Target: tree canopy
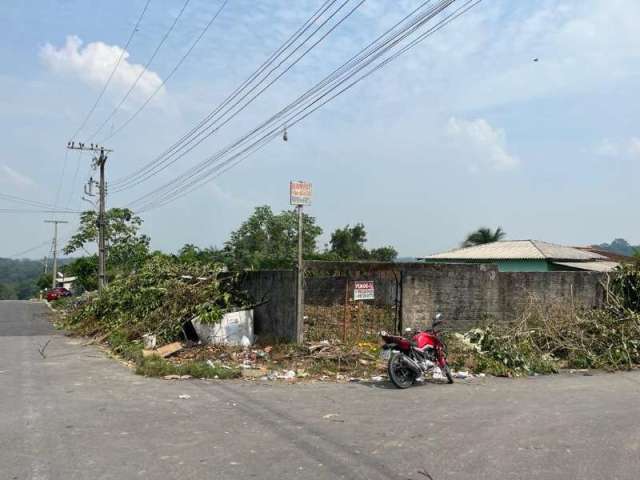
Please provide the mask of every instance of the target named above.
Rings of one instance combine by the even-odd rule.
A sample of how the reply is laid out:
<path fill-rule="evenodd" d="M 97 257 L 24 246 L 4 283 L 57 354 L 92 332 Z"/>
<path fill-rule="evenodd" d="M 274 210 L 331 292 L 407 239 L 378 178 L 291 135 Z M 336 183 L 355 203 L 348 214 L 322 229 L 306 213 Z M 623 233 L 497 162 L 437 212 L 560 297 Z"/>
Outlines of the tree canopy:
<path fill-rule="evenodd" d="M 326 252 L 324 256 L 329 259 L 344 260 L 364 260 L 387 261 L 392 261 L 396 259 L 398 254 L 396 250 L 391 246 L 387 246 L 368 250 L 365 246 L 367 239 L 367 234 L 363 223 L 358 223 L 353 226 L 347 225 L 343 228 L 338 228 L 332 233 L 330 241 L 330 249 Z"/>
<path fill-rule="evenodd" d="M 221 257 L 231 270 L 254 269 L 269 269 L 292 268 L 296 262 L 298 235 L 298 217 L 295 211 L 284 211 L 278 214 L 274 214 L 269 206 L 260 206 L 255 209 L 253 213 L 236 231 L 232 232 L 229 239 L 225 244 Z M 316 225 L 314 217 L 303 213 L 303 254 L 310 257 L 315 253 L 317 239 L 322 233 L 322 229 Z"/>
<path fill-rule="evenodd" d="M 465 240 L 462 244 L 463 247 L 467 247 L 490 243 L 492 243 L 501 240 L 506 236 L 506 232 L 500 227 L 497 227 L 494 231 L 490 228 L 486 227 L 482 227 L 467 235 Z"/>

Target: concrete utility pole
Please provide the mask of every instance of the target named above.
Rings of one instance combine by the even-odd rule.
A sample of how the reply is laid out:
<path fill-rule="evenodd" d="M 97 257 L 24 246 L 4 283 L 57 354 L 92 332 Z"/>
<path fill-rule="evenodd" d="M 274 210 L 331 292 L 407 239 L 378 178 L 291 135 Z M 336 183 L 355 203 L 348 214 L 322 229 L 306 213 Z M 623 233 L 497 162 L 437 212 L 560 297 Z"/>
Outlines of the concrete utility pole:
<path fill-rule="evenodd" d="M 99 206 L 97 226 L 98 226 L 98 288 L 100 292 L 106 285 L 106 240 L 105 236 L 106 222 L 105 213 L 106 209 L 105 205 L 106 199 L 105 166 L 107 159 L 106 153 L 111 153 L 112 151 L 96 144 L 91 144 L 87 146 L 83 143 L 68 142 L 67 148 L 75 150 L 91 151 L 95 153 L 99 153 L 99 155 L 93 159 L 95 167 L 99 169 L 100 178 L 98 183 L 99 193 Z"/>
<path fill-rule="evenodd" d="M 296 298 L 298 333 L 298 342 L 303 342 L 304 320 L 304 276 L 303 253 L 303 205 L 297 205 L 298 215 L 298 242 L 297 275 L 297 285 Z"/>
<path fill-rule="evenodd" d="M 53 256 L 52 279 L 52 288 L 56 288 L 57 266 L 57 244 L 58 224 L 64 224 L 68 223 L 67 221 L 55 220 L 45 220 L 44 223 L 50 223 L 54 224 L 53 250 Z"/>
<path fill-rule="evenodd" d="M 298 217 L 298 246 L 297 257 L 296 280 L 296 341 L 300 343 L 304 340 L 304 271 L 303 248 L 303 205 L 311 205 L 312 188 L 312 184 L 304 181 L 290 181 L 290 204 L 296 206 Z"/>

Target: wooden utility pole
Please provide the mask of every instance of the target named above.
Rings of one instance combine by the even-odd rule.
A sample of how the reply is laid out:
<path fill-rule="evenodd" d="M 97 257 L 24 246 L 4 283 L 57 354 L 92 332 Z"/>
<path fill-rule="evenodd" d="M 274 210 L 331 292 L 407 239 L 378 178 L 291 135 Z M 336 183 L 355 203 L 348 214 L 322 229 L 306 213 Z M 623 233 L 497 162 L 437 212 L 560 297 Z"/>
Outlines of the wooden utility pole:
<path fill-rule="evenodd" d="M 57 241 L 58 227 L 57 229 L 59 223 L 65 224 L 69 221 L 53 220 L 45 220 L 44 223 L 50 223 L 54 224 L 53 250 L 53 256 L 52 279 L 52 288 L 56 288 L 57 266 Z"/>
<path fill-rule="evenodd" d="M 75 150 L 91 151 L 98 154 L 93 160 L 94 164 L 94 168 L 98 168 L 100 177 L 98 184 L 99 192 L 98 220 L 97 224 L 98 228 L 98 288 L 100 292 L 107 285 L 106 276 L 106 240 L 105 236 L 106 222 L 106 205 L 106 198 L 105 165 L 108 157 L 105 153 L 111 153 L 112 151 L 96 144 L 87 145 L 83 143 L 68 142 L 67 148 Z"/>

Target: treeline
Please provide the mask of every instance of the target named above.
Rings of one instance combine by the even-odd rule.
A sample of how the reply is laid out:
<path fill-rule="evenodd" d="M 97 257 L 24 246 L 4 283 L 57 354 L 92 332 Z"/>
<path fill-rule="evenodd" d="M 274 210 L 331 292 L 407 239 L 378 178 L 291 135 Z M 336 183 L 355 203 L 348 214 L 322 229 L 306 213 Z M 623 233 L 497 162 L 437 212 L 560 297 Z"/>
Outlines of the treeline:
<path fill-rule="evenodd" d="M 0 258 L 0 300 L 13 299 L 28 299 L 37 295 L 39 291 L 37 284 L 39 278 L 43 272 L 44 265 L 41 261 L 22 259 L 16 259 Z"/>
<path fill-rule="evenodd" d="M 298 238 L 298 214 L 293 210 L 274 213 L 269 206 L 260 206 L 235 230 L 221 247 L 203 247 L 187 244 L 173 255 L 150 250 L 150 238 L 140 233 L 143 220 L 128 209 L 110 209 L 106 216 L 106 238 L 109 249 L 107 260 L 107 275 L 111 278 L 139 270 L 150 258 L 168 256 L 183 264 L 217 264 L 233 271 L 267 269 L 292 269 L 296 262 Z M 397 252 L 391 245 L 368 249 L 366 229 L 362 223 L 347 225 L 332 232 L 329 242 L 320 249 L 318 242 L 323 231 L 312 216 L 303 214 L 303 250 L 305 259 L 394 261 L 397 257 Z M 79 290 L 93 290 L 97 288 L 97 258 L 93 255 L 78 258 L 63 268 L 64 274 L 77 277 L 76 285 Z M 63 250 L 67 256 L 76 253 L 97 241 L 96 214 L 92 210 L 82 214 L 80 227 Z"/>

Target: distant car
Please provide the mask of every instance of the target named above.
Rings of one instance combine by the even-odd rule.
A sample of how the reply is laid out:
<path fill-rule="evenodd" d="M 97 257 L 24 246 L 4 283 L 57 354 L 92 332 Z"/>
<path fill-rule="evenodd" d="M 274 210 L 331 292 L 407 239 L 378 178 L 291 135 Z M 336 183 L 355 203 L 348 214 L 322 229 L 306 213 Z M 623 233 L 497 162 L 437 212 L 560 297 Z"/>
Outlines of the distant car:
<path fill-rule="evenodd" d="M 47 301 L 52 301 L 56 300 L 60 298 L 72 296 L 71 292 L 65 288 L 61 287 L 57 287 L 47 291 L 46 296 Z"/>

